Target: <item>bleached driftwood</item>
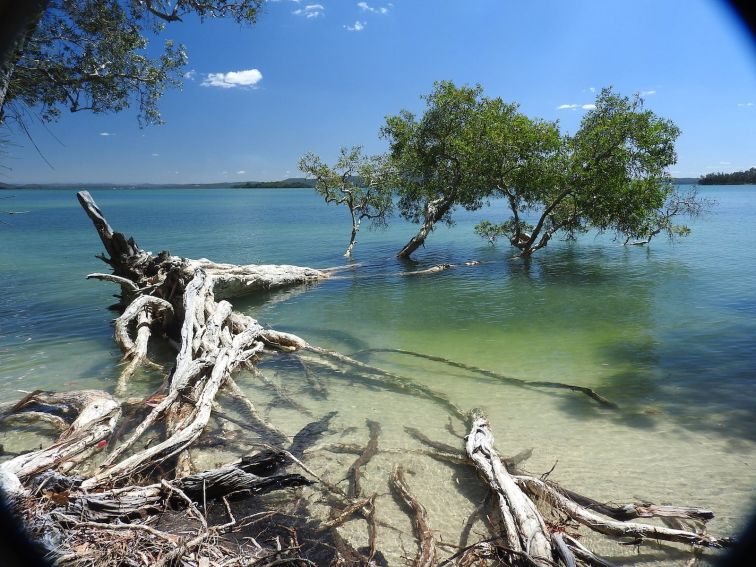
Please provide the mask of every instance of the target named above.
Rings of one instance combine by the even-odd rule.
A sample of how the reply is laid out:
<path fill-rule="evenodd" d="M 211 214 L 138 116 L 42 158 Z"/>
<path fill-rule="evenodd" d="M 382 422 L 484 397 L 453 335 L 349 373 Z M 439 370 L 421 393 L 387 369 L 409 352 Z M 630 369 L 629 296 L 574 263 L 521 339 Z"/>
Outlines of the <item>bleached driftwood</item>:
<path fill-rule="evenodd" d="M 494 439 L 486 419 L 482 414 L 473 414 L 471 427 L 466 444 L 466 451 L 481 475 L 494 492 L 498 501 L 498 507 L 503 522 L 504 534 L 508 546 L 515 551 L 526 553 L 536 565 L 547 566 L 553 563 L 554 558 L 550 536 L 544 520 L 534 503 L 524 494 L 507 471 L 494 447 Z"/>
<path fill-rule="evenodd" d="M 89 455 L 101 441 L 105 441 L 111 434 L 121 414 L 120 403 L 107 393 L 92 390 L 63 393 L 42 393 L 37 397 L 44 396 L 44 404 L 48 406 L 56 405 L 71 409 L 71 414 L 75 411 L 77 415 L 68 428 L 61 434 L 56 442 L 49 447 L 21 455 L 0 464 L 0 487 L 8 493 L 24 493 L 21 482 L 39 473 L 74 459 L 84 453 Z"/>
<path fill-rule="evenodd" d="M 591 564 L 607 566 L 607 562 L 580 544 L 575 539 L 547 525 L 535 502 L 541 502 L 596 532 L 616 538 L 629 538 L 639 543 L 644 540 L 665 541 L 714 548 L 730 547 L 733 543 L 732 538 L 715 536 L 708 534 L 628 521 L 637 518 L 677 518 L 705 522 L 713 517 L 711 511 L 697 508 L 646 504 L 630 504 L 619 506 L 598 503 L 594 500 L 562 488 L 544 479 L 520 474 L 512 475 L 507 471 L 493 446 L 493 436 L 485 416 L 474 411 L 466 446 L 467 454 L 498 500 L 498 508 L 502 523 L 502 537 L 505 543 L 502 553 L 511 555 L 513 560 L 525 556 L 532 565 L 551 565 L 558 560 L 567 565 L 575 565 L 575 556 Z"/>

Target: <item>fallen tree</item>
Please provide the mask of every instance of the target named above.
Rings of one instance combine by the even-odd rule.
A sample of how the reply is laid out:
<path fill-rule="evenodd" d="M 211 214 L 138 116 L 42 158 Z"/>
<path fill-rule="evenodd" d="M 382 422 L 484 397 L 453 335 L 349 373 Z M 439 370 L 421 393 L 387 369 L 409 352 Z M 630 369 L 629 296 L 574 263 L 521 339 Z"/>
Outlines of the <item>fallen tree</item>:
<path fill-rule="evenodd" d="M 471 565 L 493 560 L 505 565 L 607 564 L 561 527 L 543 519 L 543 506 L 609 537 L 670 542 L 698 547 L 727 547 L 732 540 L 712 536 L 699 529 L 675 529 L 631 521 L 641 518 L 676 518 L 701 528 L 714 515 L 709 510 L 648 504 L 609 505 L 561 488 L 545 479 L 522 474 L 518 467 L 529 451 L 508 459 L 498 456 L 488 424 L 481 414 L 465 412 L 442 392 L 350 357 L 312 345 L 300 337 L 264 327 L 251 317 L 235 311 L 226 299 L 254 291 L 315 283 L 330 278 L 334 271 L 291 266 L 233 265 L 146 252 L 131 239 L 112 229 L 89 194 L 82 191 L 78 199 L 97 230 L 108 256 L 100 255 L 114 273 L 87 276 L 120 285 L 121 315 L 115 320 L 115 337 L 127 363 L 115 386 L 115 396 L 101 391 L 33 392 L 4 411 L 1 419 L 44 422 L 60 433 L 50 446 L 19 455 L 0 464 L 0 485 L 33 538 L 46 542 L 57 565 L 209 565 L 211 560 L 222 565 L 378 565 L 386 562 L 377 546 L 377 529 L 396 529 L 375 517 L 377 493 L 365 497 L 359 479 L 376 454 L 407 452 L 378 446 L 381 424 L 368 419 L 369 438 L 366 446 L 334 445 L 331 450 L 358 455 L 345 473 L 350 485 L 346 491 L 309 468 L 305 460 L 315 441 L 330 427 L 334 411 L 312 421 L 295 434 L 285 432 L 265 418 L 234 380 L 233 373 L 249 366 L 282 399 L 305 414 L 308 410 L 261 374 L 256 364 L 265 356 L 296 356 L 314 398 L 322 400 L 328 392 L 318 373 L 347 368 L 365 384 L 430 401 L 470 428 L 464 450 L 433 441 L 419 429 L 405 428 L 408 434 L 430 449 L 418 453 L 455 466 L 474 466 L 494 496 L 498 520 L 490 522 L 491 537 L 466 546 L 473 519 L 465 526 L 464 546 L 444 560 L 427 519 L 425 508 L 411 490 L 401 468 L 395 468 L 386 482 L 410 515 L 419 546 L 413 565 L 459 564 Z M 254 452 L 230 464 L 197 471 L 190 452 L 208 435 L 213 419 L 255 432 Z M 527 382 L 444 359 L 403 351 L 392 351 L 441 362 L 519 386 L 574 389 L 606 407 L 617 407 L 593 391 L 553 382 Z M 289 509 L 279 501 L 267 502 L 263 494 L 283 490 L 319 490 L 332 511 L 327 519 L 309 515 L 306 499 L 295 498 Z M 162 373 L 163 385 L 147 398 L 127 398 L 131 377 L 142 367 Z M 357 550 L 337 529 L 357 517 L 368 523 L 368 545 Z M 178 352 L 169 371 L 148 359 L 148 347 L 155 341 L 168 341 Z M 220 408 L 221 393 L 238 402 L 245 419 L 234 418 Z"/>

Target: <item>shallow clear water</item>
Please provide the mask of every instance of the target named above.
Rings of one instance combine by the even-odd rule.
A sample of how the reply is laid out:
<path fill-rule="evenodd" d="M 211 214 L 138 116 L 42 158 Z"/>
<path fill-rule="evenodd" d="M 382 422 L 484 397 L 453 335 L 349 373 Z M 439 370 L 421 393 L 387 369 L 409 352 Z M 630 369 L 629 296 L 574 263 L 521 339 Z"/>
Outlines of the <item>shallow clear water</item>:
<path fill-rule="evenodd" d="M 412 263 L 397 261 L 392 254 L 412 235 L 413 227 L 396 220 L 387 232 L 362 231 L 351 271 L 307 289 L 298 288 L 235 301 L 235 306 L 278 329 L 295 332 L 315 344 L 349 353 L 368 348 L 400 348 L 444 357 L 527 380 L 554 380 L 588 386 L 622 406 L 619 412 L 608 411 L 575 393 L 521 388 L 432 362 L 391 354 L 372 354 L 361 358 L 444 392 L 463 409 L 485 409 L 503 455 L 534 447 L 527 469 L 540 474 L 559 461 L 551 477 L 571 488 L 604 500 L 626 501 L 636 499 L 709 507 L 718 514 L 709 531 L 728 534 L 741 528 L 756 504 L 756 237 L 756 186 L 703 188 L 700 193 L 719 202 L 709 215 L 693 223 L 693 235 L 673 245 L 660 238 L 649 247 L 624 247 L 607 236 L 586 235 L 576 243 L 554 242 L 529 262 L 514 259 L 508 246 L 490 247 L 470 230 L 481 218 L 503 216 L 501 204 L 473 213 L 459 212 L 455 228 L 439 227 Z M 0 398 L 10 401 L 33 389 L 113 388 L 120 354 L 112 339 L 112 285 L 84 280 L 85 274 L 106 268 L 94 255 L 102 246 L 71 191 L 17 191 L 1 208 L 30 212 L 6 218 L 0 235 Z M 287 263 L 320 267 L 341 265 L 349 229 L 345 212 L 325 205 L 309 190 L 102 190 L 91 191 L 115 229 L 133 235 L 143 248 L 236 263 Z M 446 430 L 448 415 L 432 402 L 370 387 L 349 372 L 320 372 L 330 392 L 327 399 L 313 398 L 298 367 L 269 361 L 263 369 L 318 416 L 335 409 L 339 412 L 323 442 L 363 443 L 367 440 L 366 417 L 382 423 L 381 447 L 407 451 L 380 453 L 366 469 L 365 490 L 379 492 L 378 514 L 406 533 L 381 532 L 393 565 L 399 560 L 400 542 L 413 554 L 410 524 L 388 494 L 386 479 L 393 465 L 402 462 L 411 472 L 407 480 L 429 511 L 431 525 L 445 541 L 456 543 L 461 528 L 484 494 L 473 473 L 408 452 L 422 447 L 403 431 L 407 424 L 421 429 L 432 438 L 452 444 L 461 443 Z M 251 376 L 242 375 L 238 381 L 280 427 L 291 435 L 313 418 L 279 404 Z M 624 548 L 597 539 L 590 544 L 617 561 L 684 562 L 688 557 L 662 547 Z M 341 479 L 354 456 L 317 451 L 307 456 L 311 465 L 333 481 Z M 397 272 L 474 258 L 485 263 L 424 277 L 401 277 Z M 7 451 L 44 443 L 40 431 L 19 429 L 2 433 Z M 212 464 L 244 452 L 243 435 L 234 448 L 196 456 Z M 143 373 L 132 386 L 135 394 L 152 390 L 161 377 Z M 354 521 L 344 530 L 364 546 L 363 526 Z"/>

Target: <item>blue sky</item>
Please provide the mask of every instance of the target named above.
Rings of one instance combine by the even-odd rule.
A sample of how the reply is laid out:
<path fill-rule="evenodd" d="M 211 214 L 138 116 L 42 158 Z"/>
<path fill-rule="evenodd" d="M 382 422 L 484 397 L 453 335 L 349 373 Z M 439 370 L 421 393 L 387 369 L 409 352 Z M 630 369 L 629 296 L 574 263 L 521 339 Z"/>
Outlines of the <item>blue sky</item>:
<path fill-rule="evenodd" d="M 160 40 L 170 37 L 187 45 L 190 56 L 184 88 L 166 93 L 160 104 L 166 125 L 140 129 L 132 111 L 111 115 L 68 114 L 52 125 L 31 127 L 34 140 L 52 166 L 48 166 L 25 136 L 15 134 L 4 160 L 12 169 L 0 173 L 0 182 L 46 182 L 181 183 L 279 179 L 298 175 L 297 159 L 312 150 L 331 162 L 342 145 L 362 144 L 370 153 L 382 152 L 386 144 L 377 136 L 384 117 L 402 109 L 421 110 L 420 94 L 429 92 L 434 80 L 451 79 L 458 83 L 481 83 L 487 95 L 519 102 L 525 114 L 559 120 L 563 131 L 574 132 L 596 89 L 611 85 L 623 94 L 644 93 L 648 108 L 675 121 L 683 132 L 677 145 L 679 157 L 673 176 L 695 176 L 712 171 L 732 171 L 756 166 L 756 52 L 747 33 L 725 5 L 715 0 L 545 0 L 534 2 L 494 0 L 405 0 L 358 2 L 350 0 L 279 0 L 267 4 L 255 27 L 242 26 L 226 21 L 188 21 L 170 25 Z"/>

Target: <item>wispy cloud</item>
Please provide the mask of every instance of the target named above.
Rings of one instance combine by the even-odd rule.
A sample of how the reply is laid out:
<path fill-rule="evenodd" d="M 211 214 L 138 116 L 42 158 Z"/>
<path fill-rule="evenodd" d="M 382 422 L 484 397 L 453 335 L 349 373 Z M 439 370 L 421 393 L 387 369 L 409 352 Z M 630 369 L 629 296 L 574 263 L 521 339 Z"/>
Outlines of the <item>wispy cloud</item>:
<path fill-rule="evenodd" d="M 755 103 L 751 102 L 746 102 L 744 103 L 738 103 L 737 106 L 740 107 L 753 107 Z"/>
<path fill-rule="evenodd" d="M 366 22 L 362 22 L 358 20 L 351 26 L 347 25 L 342 26 L 348 31 L 353 32 L 358 32 L 362 31 L 365 27 L 366 26 Z"/>
<path fill-rule="evenodd" d="M 361 10 L 373 13 L 380 14 L 384 14 L 384 15 L 388 13 L 389 9 L 388 7 L 375 7 L 371 6 L 366 2 L 362 1 L 357 3 L 357 5 Z"/>
<path fill-rule="evenodd" d="M 308 19 L 312 18 L 316 18 L 324 15 L 325 7 L 321 4 L 310 4 L 291 12 L 295 15 L 304 17 Z"/>
<path fill-rule="evenodd" d="M 595 93 L 596 92 L 596 88 L 592 86 L 587 89 L 592 93 Z"/>
<path fill-rule="evenodd" d="M 115 133 L 107 132 L 100 132 L 99 135 L 105 137 L 112 136 L 116 136 L 116 134 Z"/>
<path fill-rule="evenodd" d="M 230 88 L 241 87 L 253 87 L 262 80 L 262 73 L 257 69 L 248 69 L 250 70 L 232 71 L 225 73 L 209 73 L 206 78 L 202 81 L 201 85 L 208 87 Z"/>
<path fill-rule="evenodd" d="M 158 153 L 152 153 L 151 156 L 154 157 L 158 157 L 161 155 Z"/>
<path fill-rule="evenodd" d="M 246 174 L 246 170 L 238 170 L 236 173 L 237 175 L 241 175 Z"/>
<path fill-rule="evenodd" d="M 720 161 L 719 164 L 722 165 L 731 165 L 731 162 L 727 161 Z"/>
<path fill-rule="evenodd" d="M 650 96 L 656 94 L 656 90 L 643 90 L 645 91 L 640 91 L 640 96 Z"/>
<path fill-rule="evenodd" d="M 590 103 L 582 104 L 578 104 L 573 103 L 569 104 L 562 104 L 557 107 L 557 110 L 569 110 L 576 111 L 580 109 L 585 110 L 592 110 L 596 108 L 595 104 Z"/>
<path fill-rule="evenodd" d="M 193 69 L 183 74 L 183 77 L 188 80 L 192 80 L 191 81 L 195 80 L 197 74 L 196 70 Z"/>

